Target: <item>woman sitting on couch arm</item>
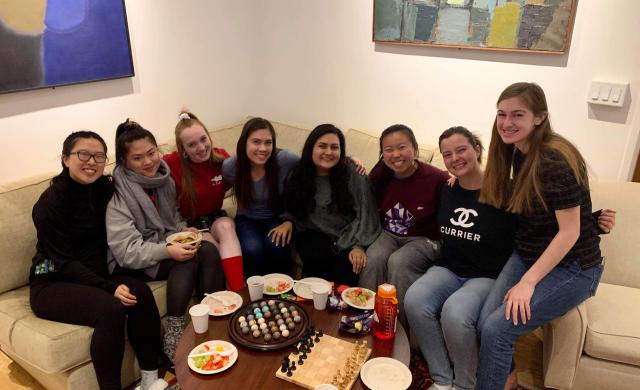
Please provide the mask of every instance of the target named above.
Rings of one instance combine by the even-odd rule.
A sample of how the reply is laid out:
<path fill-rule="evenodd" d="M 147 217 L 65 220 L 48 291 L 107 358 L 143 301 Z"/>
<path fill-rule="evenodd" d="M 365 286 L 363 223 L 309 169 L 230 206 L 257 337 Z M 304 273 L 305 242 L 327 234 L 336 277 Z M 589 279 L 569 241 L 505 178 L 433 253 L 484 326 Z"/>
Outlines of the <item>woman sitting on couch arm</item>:
<path fill-rule="evenodd" d="M 332 124 L 323 124 L 318 126 L 311 132 L 304 145 L 301 160 L 293 169 L 287 181 L 285 194 L 287 211 L 293 218 L 296 228 L 295 244 L 303 263 L 302 277 L 313 276 L 320 277 L 352 286 L 356 285 L 359 271 L 366 260 L 365 250 L 376 238 L 380 232 L 380 224 L 376 211 L 375 203 L 366 177 L 357 173 L 355 164 L 346 157 L 344 134 Z"/>
<path fill-rule="evenodd" d="M 121 368 L 125 344 L 125 318 L 127 323 L 128 337 L 135 352 L 142 375 L 141 390 L 166 389 L 167 383 L 158 377 L 158 360 L 160 348 L 160 316 L 151 291 L 145 283 L 129 276 L 109 274 L 107 267 L 107 243 L 105 227 L 105 210 L 113 192 L 112 180 L 103 174 L 107 158 L 107 148 L 103 139 L 96 133 L 89 131 L 77 131 L 68 136 L 64 142 L 62 152 L 62 172 L 52 179 L 51 183 L 33 207 L 33 219 L 37 234 L 37 250 L 30 273 L 30 301 L 33 312 L 40 318 L 56 321 L 93 327 L 94 331 L 91 339 L 90 352 L 100 390 L 121 390 Z"/>

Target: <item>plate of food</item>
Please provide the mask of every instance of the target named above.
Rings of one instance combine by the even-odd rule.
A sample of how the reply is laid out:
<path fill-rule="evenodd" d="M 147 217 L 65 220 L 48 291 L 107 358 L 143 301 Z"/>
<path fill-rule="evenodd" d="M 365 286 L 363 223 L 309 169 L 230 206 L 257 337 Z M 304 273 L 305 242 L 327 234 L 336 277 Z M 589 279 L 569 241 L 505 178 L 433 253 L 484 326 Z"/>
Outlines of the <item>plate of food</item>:
<path fill-rule="evenodd" d="M 167 244 L 190 244 L 199 247 L 201 243 L 202 239 L 202 235 L 200 232 L 184 231 L 183 232 L 179 232 L 169 235 L 166 239 Z"/>
<path fill-rule="evenodd" d="M 329 285 L 331 288 L 331 284 L 327 281 L 321 278 L 312 277 L 308 277 L 294 282 L 293 291 L 296 295 L 305 299 L 313 299 L 312 287 L 314 283 L 323 283 Z"/>
<path fill-rule="evenodd" d="M 236 347 L 232 344 L 226 341 L 220 340 L 212 340 L 203 343 L 194 348 L 188 355 L 188 366 L 195 372 L 206 375 L 211 374 L 215 374 L 226 370 L 234 364 L 238 358 L 238 352 Z"/>
<path fill-rule="evenodd" d="M 212 316 L 223 316 L 231 314 L 240 308 L 243 303 L 242 297 L 237 293 L 230 291 L 218 291 L 210 294 L 206 294 L 201 303 L 206 304 L 211 308 L 209 314 Z"/>
<path fill-rule="evenodd" d="M 285 274 L 275 273 L 263 275 L 264 281 L 264 288 L 263 293 L 267 295 L 279 295 L 286 292 L 290 291 L 293 287 L 294 283 L 293 279 L 289 276 Z"/>
<path fill-rule="evenodd" d="M 386 357 L 379 357 L 368 360 L 361 368 L 360 375 L 363 382 L 369 389 L 376 390 L 386 390 L 393 389 L 402 390 L 406 389 L 411 385 L 412 379 L 412 374 L 408 367 L 398 360 Z"/>
<path fill-rule="evenodd" d="M 349 305 L 355 308 L 365 310 L 370 310 L 374 309 L 375 296 L 374 292 L 368 289 L 359 287 L 351 287 L 343 291 L 341 295 L 342 299 Z"/>

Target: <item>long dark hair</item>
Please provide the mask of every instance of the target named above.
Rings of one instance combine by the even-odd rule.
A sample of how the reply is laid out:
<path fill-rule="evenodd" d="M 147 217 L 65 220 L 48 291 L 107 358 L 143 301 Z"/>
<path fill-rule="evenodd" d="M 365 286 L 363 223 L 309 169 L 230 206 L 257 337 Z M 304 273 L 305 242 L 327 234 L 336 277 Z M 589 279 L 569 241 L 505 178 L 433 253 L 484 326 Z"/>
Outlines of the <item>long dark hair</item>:
<path fill-rule="evenodd" d="M 351 218 L 355 217 L 354 205 L 355 205 L 353 197 L 349 189 L 350 179 L 351 162 L 346 156 L 346 148 L 344 135 L 338 128 L 331 124 L 322 124 L 313 129 L 305 142 L 301 158 L 297 165 L 293 168 L 287 180 L 286 201 L 287 210 L 299 219 L 305 219 L 309 213 L 313 211 L 316 206 L 315 201 L 316 185 L 315 187 L 316 167 L 312 158 L 313 149 L 319 138 L 327 134 L 334 134 L 338 137 L 340 146 L 340 157 L 338 162 L 330 171 L 329 176 L 331 188 L 331 198 L 330 209 L 334 212 L 342 214 Z"/>
<path fill-rule="evenodd" d="M 116 131 L 116 166 L 124 166 L 130 143 L 142 139 L 148 139 L 153 145 L 157 146 L 156 140 L 153 134 L 136 122 L 127 118 L 126 121 L 119 124 Z"/>
<path fill-rule="evenodd" d="M 370 175 L 372 191 L 376 199 L 377 204 L 381 203 L 386 189 L 393 177 L 394 173 L 383 161 L 383 142 L 384 138 L 394 133 L 399 132 L 403 133 L 410 141 L 416 153 L 416 157 L 417 159 L 419 149 L 417 141 L 413 132 L 408 126 L 401 124 L 395 124 L 385 129 L 381 134 L 379 140 L 379 159 L 371 172 L 375 174 Z"/>
<path fill-rule="evenodd" d="M 233 190 L 234 196 L 239 207 L 244 208 L 248 208 L 253 201 L 253 185 L 251 177 L 251 163 L 247 155 L 246 148 L 247 143 L 252 133 L 259 130 L 268 130 L 272 138 L 272 152 L 270 157 L 265 164 L 265 180 L 267 192 L 267 206 L 272 210 L 280 210 L 281 208 L 279 185 L 279 167 L 277 161 L 277 154 L 279 151 L 276 145 L 276 134 L 273 126 L 267 119 L 257 117 L 248 120 L 245 124 L 237 143 L 236 152 L 236 164 L 235 181 Z"/>

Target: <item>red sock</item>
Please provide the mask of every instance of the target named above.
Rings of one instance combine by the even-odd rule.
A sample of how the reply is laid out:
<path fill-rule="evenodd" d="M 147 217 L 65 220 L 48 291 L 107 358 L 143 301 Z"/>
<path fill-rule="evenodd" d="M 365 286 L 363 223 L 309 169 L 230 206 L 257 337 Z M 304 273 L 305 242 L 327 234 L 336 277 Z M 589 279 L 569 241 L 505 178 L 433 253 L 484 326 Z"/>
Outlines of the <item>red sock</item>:
<path fill-rule="evenodd" d="M 222 259 L 222 264 L 224 273 L 230 290 L 233 291 L 237 291 L 243 288 L 244 286 L 243 260 L 242 256 L 235 256 L 231 257 Z"/>

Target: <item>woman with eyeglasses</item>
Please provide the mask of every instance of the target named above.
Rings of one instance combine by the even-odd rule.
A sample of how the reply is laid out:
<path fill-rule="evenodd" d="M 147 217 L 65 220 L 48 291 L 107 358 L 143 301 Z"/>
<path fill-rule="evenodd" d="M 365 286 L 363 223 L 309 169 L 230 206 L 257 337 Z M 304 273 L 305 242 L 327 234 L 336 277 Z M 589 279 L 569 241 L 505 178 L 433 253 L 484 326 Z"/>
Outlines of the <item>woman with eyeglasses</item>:
<path fill-rule="evenodd" d="M 344 134 L 332 124 L 324 124 L 316 127 L 310 134 L 305 142 L 300 161 L 292 170 L 287 180 L 285 208 L 294 219 L 296 230 L 295 244 L 303 262 L 302 277 L 311 276 L 320 277 L 340 283 L 355 286 L 358 278 L 357 271 L 366 260 L 365 250 L 380 234 L 380 224 L 376 210 L 375 202 L 366 177 L 359 174 L 351 160 L 346 157 Z"/>
<path fill-rule="evenodd" d="M 164 156 L 163 159 L 168 165 L 177 190 L 180 213 L 187 221 L 189 225 L 205 231 L 202 238 L 213 243 L 219 252 L 229 288 L 235 292 L 244 286 L 243 263 L 242 252 L 233 219 L 227 216 L 222 206 L 225 195 L 230 186 L 222 177 L 222 164 L 229 156 L 226 150 L 213 146 L 211 138 L 203 122 L 190 112 L 182 110 L 175 128 L 175 139 L 177 150 Z"/>
<path fill-rule="evenodd" d="M 37 234 L 36 253 L 30 273 L 30 301 L 32 310 L 39 317 L 49 320 L 94 327 L 89 350 L 100 390 L 121 390 L 121 369 L 125 343 L 125 322 L 127 336 L 135 352 L 142 375 L 141 390 L 166 389 L 167 383 L 158 377 L 158 359 L 160 351 L 160 317 L 150 288 L 143 282 L 125 275 L 110 275 L 107 266 L 107 243 L 105 225 L 105 210 L 114 190 L 110 177 L 103 175 L 107 156 L 107 146 L 99 134 L 89 131 L 77 131 L 67 137 L 62 148 L 62 172 L 54 178 L 33 207 L 33 219 Z"/>
<path fill-rule="evenodd" d="M 128 120 L 119 125 L 116 132 L 116 167 L 113 173 L 116 191 L 107 208 L 106 221 L 108 243 L 111 255 L 113 272 L 135 275 L 143 280 L 167 280 L 167 324 L 163 340 L 163 352 L 173 362 L 176 344 L 182 333 L 185 323 L 184 313 L 195 288 L 198 297 L 202 298 L 203 294 L 225 289 L 225 279 L 218 251 L 211 242 L 203 240 L 199 249 L 189 244 L 167 244 L 165 240 L 171 234 L 189 229 L 178 212 L 175 183 L 171 178 L 168 166 L 160 157 L 154 135 L 135 122 Z"/>

